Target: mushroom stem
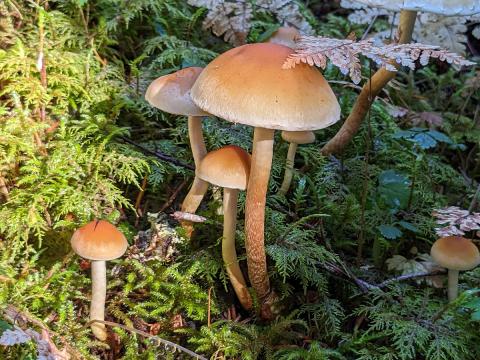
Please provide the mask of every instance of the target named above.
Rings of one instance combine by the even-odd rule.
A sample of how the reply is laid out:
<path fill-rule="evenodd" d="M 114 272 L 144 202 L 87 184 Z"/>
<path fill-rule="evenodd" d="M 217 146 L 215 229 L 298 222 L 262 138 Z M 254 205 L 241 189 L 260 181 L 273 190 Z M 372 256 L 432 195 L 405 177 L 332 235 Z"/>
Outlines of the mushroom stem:
<path fill-rule="evenodd" d="M 91 263 L 92 289 L 92 297 L 90 311 L 90 320 L 99 320 L 104 321 L 106 292 L 106 262 L 103 260 L 92 260 Z M 103 342 L 108 338 L 104 323 L 95 322 L 91 324 L 91 329 L 96 338 Z"/>
<path fill-rule="evenodd" d="M 284 177 L 282 184 L 279 190 L 279 193 L 285 195 L 288 191 L 291 184 L 292 179 L 293 175 L 293 169 L 296 152 L 298 145 L 295 143 L 290 143 L 287 155 L 286 162 Z"/>
<path fill-rule="evenodd" d="M 198 116 L 188 116 L 188 129 L 191 149 L 194 160 L 195 166 L 198 169 L 200 162 L 205 156 L 207 152 L 203 136 L 202 121 L 202 117 Z"/>
<path fill-rule="evenodd" d="M 192 186 L 184 200 L 181 207 L 181 211 L 194 214 L 198 208 L 208 188 L 208 183 L 197 176 L 195 176 Z M 186 232 L 188 237 L 190 237 L 193 231 L 193 222 L 183 220 L 181 223 Z"/>
<path fill-rule="evenodd" d="M 222 246 L 222 254 L 226 269 L 235 292 L 242 306 L 247 310 L 251 309 L 252 305 L 252 299 L 247 289 L 246 283 L 238 262 L 235 246 L 235 236 L 237 220 L 237 213 L 238 191 L 237 189 L 224 188 L 223 202 L 224 214 L 224 222 Z"/>
<path fill-rule="evenodd" d="M 195 167 L 198 168 L 202 159 L 204 158 L 207 152 L 203 136 L 202 121 L 202 117 L 198 116 L 188 116 L 188 129 L 191 149 L 194 160 Z M 208 188 L 208 183 L 195 176 L 191 189 L 184 200 L 181 207 L 181 212 L 195 213 L 199 206 Z M 193 223 L 189 221 L 181 221 L 181 225 L 185 230 L 189 238 L 193 231 Z"/>
<path fill-rule="evenodd" d="M 448 271 L 448 298 L 449 302 L 451 302 L 455 300 L 458 296 L 458 285 L 459 271 L 450 269 Z"/>
<path fill-rule="evenodd" d="M 272 162 L 274 138 L 274 130 L 270 129 L 255 127 L 254 132 L 251 168 L 247 190 L 245 213 L 246 247 L 248 270 L 249 279 L 259 298 L 262 302 L 269 295 L 270 289 L 270 285 L 267 270 L 266 257 L 264 243 L 264 232 L 265 212 L 266 196 Z"/>
<path fill-rule="evenodd" d="M 349 115 L 340 129 L 337 133 L 321 150 L 322 155 L 328 155 L 334 153 L 340 153 L 348 144 L 358 131 L 369 109 L 375 98 L 391 79 L 395 78 L 396 72 L 389 71 L 382 67 L 371 78 L 363 87 Z M 402 10 L 400 13 L 400 17 L 398 29 L 399 39 L 398 44 L 410 43 L 416 18 L 416 11 Z"/>

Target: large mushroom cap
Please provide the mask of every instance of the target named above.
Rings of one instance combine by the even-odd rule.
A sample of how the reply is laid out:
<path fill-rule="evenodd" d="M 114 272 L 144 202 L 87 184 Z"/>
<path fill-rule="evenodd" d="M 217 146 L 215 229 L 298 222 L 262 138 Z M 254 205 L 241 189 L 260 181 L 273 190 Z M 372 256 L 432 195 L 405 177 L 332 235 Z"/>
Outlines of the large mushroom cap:
<path fill-rule="evenodd" d="M 203 69 L 199 67 L 188 67 L 171 74 L 160 77 L 153 81 L 149 86 L 145 95 L 145 99 L 153 106 L 163 111 L 173 114 L 191 116 L 204 116 L 208 115 L 194 104 L 190 97 L 190 91 L 192 86 Z"/>
<path fill-rule="evenodd" d="M 115 226 L 104 220 L 95 220 L 76 230 L 71 239 L 71 245 L 75 253 L 86 259 L 93 260 L 103 260 L 108 261 L 118 258 L 124 254 L 127 248 L 128 243 L 125 237 Z"/>
<path fill-rule="evenodd" d="M 476 0 L 353 0 L 356 2 L 372 7 L 378 7 L 393 11 L 410 10 L 428 12 L 449 16 L 459 15 L 458 16 L 472 15 L 480 12 L 480 1 Z"/>
<path fill-rule="evenodd" d="M 234 145 L 228 145 L 216 150 L 209 152 L 201 162 L 200 166 L 197 171 L 197 175 L 203 180 L 217 186 L 233 189 L 245 190 L 247 186 L 251 163 L 251 156 L 243 149 Z"/>
<path fill-rule="evenodd" d="M 281 135 L 284 140 L 291 143 L 300 144 L 310 144 L 314 142 L 315 142 L 315 134 L 311 131 L 301 131 L 299 132 L 295 131 L 282 131 Z"/>
<path fill-rule="evenodd" d="M 454 236 L 442 237 L 434 243 L 431 249 L 431 256 L 439 265 L 448 269 L 463 271 L 472 269 L 480 264 L 480 254 L 478 249 L 471 240 L 462 237 Z"/>
<path fill-rule="evenodd" d="M 314 130 L 327 127 L 339 120 L 340 108 L 332 89 L 318 70 L 305 64 L 301 64 L 292 69 L 282 69 L 282 65 L 293 50 L 285 46 L 270 43 L 247 44 L 230 50 L 217 57 L 202 72 L 193 86 L 191 94 L 193 101 L 203 110 L 232 122 L 263 128 L 296 131 Z"/>

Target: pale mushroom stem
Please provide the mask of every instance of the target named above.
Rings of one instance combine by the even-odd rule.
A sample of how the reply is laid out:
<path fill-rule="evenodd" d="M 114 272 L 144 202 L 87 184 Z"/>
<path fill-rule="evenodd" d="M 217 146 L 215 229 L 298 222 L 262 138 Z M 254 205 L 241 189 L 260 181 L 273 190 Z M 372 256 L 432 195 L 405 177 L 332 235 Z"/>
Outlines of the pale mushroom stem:
<path fill-rule="evenodd" d="M 458 296 L 458 285 L 459 271 L 450 269 L 448 271 L 448 300 L 451 302 L 455 300 Z"/>
<path fill-rule="evenodd" d="M 247 310 L 251 309 L 252 305 L 252 299 L 248 291 L 245 280 L 239 265 L 238 262 L 235 245 L 235 236 L 237 220 L 237 213 L 238 191 L 237 189 L 224 188 L 223 202 L 224 214 L 224 222 L 222 246 L 222 254 L 226 269 L 234 290 L 242 306 Z"/>
<path fill-rule="evenodd" d="M 197 169 L 201 161 L 207 153 L 206 147 L 203 136 L 202 121 L 202 117 L 198 116 L 188 116 L 188 128 L 190 143 L 192 153 L 194 160 L 195 166 Z"/>
<path fill-rule="evenodd" d="M 328 142 L 321 150 L 322 155 L 328 155 L 334 153 L 339 153 L 349 144 L 351 140 L 359 130 L 362 123 L 371 105 L 375 98 L 390 80 L 394 78 L 397 72 L 388 71 L 383 67 L 372 76 L 371 80 L 364 85 L 349 115 L 336 135 L 328 141 Z M 415 11 L 401 10 L 398 29 L 399 39 L 398 44 L 408 44 L 411 40 L 417 13 Z"/>
<path fill-rule="evenodd" d="M 195 167 L 198 168 L 202 159 L 204 158 L 207 152 L 203 136 L 202 123 L 202 117 L 198 116 L 188 116 L 188 127 L 191 150 L 194 159 Z M 182 212 L 195 213 L 199 206 L 208 188 L 208 183 L 195 176 L 191 189 L 185 198 L 182 204 L 181 209 Z M 185 230 L 188 237 L 190 237 L 193 231 L 193 223 L 188 221 L 181 221 L 181 225 Z"/>
<path fill-rule="evenodd" d="M 91 263 L 92 289 L 92 297 L 90 311 L 90 320 L 99 320 L 104 321 L 106 292 L 106 262 L 102 260 L 92 260 Z M 108 338 L 104 323 L 95 322 L 91 324 L 91 329 L 96 338 L 103 342 Z"/>
<path fill-rule="evenodd" d="M 270 285 L 267 271 L 266 256 L 264 242 L 264 232 L 265 212 L 266 196 L 272 162 L 274 138 L 274 130 L 256 127 L 254 133 L 251 168 L 247 190 L 245 214 L 246 248 L 249 279 L 260 300 L 263 301 L 267 298 L 270 292 Z"/>
<path fill-rule="evenodd" d="M 285 195 L 288 191 L 290 187 L 293 175 L 293 169 L 295 157 L 298 145 L 295 143 L 290 143 L 287 155 L 286 162 L 284 177 L 282 184 L 279 190 L 279 193 Z"/>
<path fill-rule="evenodd" d="M 201 179 L 197 176 L 195 176 L 192 186 L 184 200 L 181 207 L 181 211 L 194 214 L 198 208 L 208 188 L 208 183 Z M 188 237 L 190 237 L 193 231 L 193 223 L 189 221 L 182 220 L 180 223 L 185 230 Z"/>

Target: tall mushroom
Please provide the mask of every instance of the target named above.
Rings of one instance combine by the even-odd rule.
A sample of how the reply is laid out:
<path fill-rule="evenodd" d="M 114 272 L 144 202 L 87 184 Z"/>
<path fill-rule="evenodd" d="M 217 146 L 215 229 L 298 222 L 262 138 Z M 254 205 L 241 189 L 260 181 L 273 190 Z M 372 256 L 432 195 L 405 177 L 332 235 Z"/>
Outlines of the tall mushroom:
<path fill-rule="evenodd" d="M 452 301 L 456 299 L 458 295 L 458 281 L 459 271 L 464 271 L 472 269 L 480 264 L 480 254 L 478 249 L 471 240 L 457 236 L 448 236 L 439 239 L 434 243 L 431 249 L 431 255 L 435 262 L 448 270 L 448 300 Z"/>
<path fill-rule="evenodd" d="M 293 169 L 296 152 L 298 144 L 309 144 L 315 142 L 315 134 L 311 131 L 292 132 L 290 131 L 282 131 L 281 135 L 284 140 L 290 143 L 287 155 L 284 177 L 282 184 L 279 190 L 279 193 L 285 195 L 288 191 L 292 180 L 293 174 Z"/>
<path fill-rule="evenodd" d="M 188 67 L 171 74 L 160 77 L 153 81 L 148 88 L 145 95 L 146 100 L 153 106 L 161 110 L 172 114 L 188 116 L 188 129 L 191 148 L 196 169 L 207 152 L 203 137 L 202 124 L 202 117 L 208 115 L 207 113 L 197 107 L 192 101 L 190 97 L 190 91 L 193 84 L 196 80 L 203 69 L 200 67 Z M 195 176 L 191 189 L 184 200 L 181 207 L 181 212 L 195 213 L 203 198 L 208 188 L 208 184 L 202 180 Z M 181 221 L 189 237 L 193 229 L 191 222 Z"/>
<path fill-rule="evenodd" d="M 260 300 L 268 307 L 270 289 L 264 244 L 264 229 L 266 196 L 272 161 L 274 136 L 275 129 L 293 131 L 308 131 L 328 127 L 340 118 L 340 107 L 334 94 L 327 82 L 318 70 L 305 64 L 301 64 L 293 69 L 287 70 L 282 69 L 282 65 L 287 57 L 294 51 L 289 47 L 268 43 L 244 45 L 230 50 L 217 57 L 202 72 L 192 88 L 191 98 L 203 110 L 232 122 L 253 126 L 254 130 L 251 171 L 247 189 L 245 226 L 246 230 L 246 247 L 249 278 Z M 266 317 L 269 309 L 264 308 Z"/>
<path fill-rule="evenodd" d="M 90 320 L 104 320 L 106 292 L 106 262 L 120 257 L 125 253 L 128 243 L 125 237 L 115 226 L 104 220 L 95 220 L 76 230 L 71 239 L 71 245 L 74 252 L 83 258 L 91 260 L 92 296 L 90 311 Z M 91 326 L 92 331 L 97 339 L 105 342 L 107 335 L 104 324 L 95 322 Z"/>
<path fill-rule="evenodd" d="M 351 1 L 373 7 L 380 7 L 389 10 L 396 11 L 400 11 L 398 30 L 398 44 L 410 43 L 418 11 L 430 12 L 446 16 L 465 15 L 471 15 L 480 12 L 480 1 L 476 0 L 369 0 L 353 0 Z M 340 129 L 334 137 L 329 140 L 325 146 L 321 149 L 321 153 L 325 155 L 336 153 L 340 153 L 348 144 L 358 131 L 369 109 L 375 98 L 387 84 L 391 80 L 396 76 L 396 72 L 389 71 L 382 67 L 371 78 L 363 87 L 353 106 L 352 110 Z"/>
<path fill-rule="evenodd" d="M 222 246 L 222 254 L 227 272 L 235 292 L 242 306 L 248 310 L 252 307 L 252 299 L 247 289 L 246 282 L 239 266 L 235 246 L 235 237 L 237 217 L 237 210 L 238 194 L 239 190 L 245 190 L 247 186 L 250 171 L 251 159 L 249 154 L 241 148 L 233 145 L 229 145 L 208 153 L 202 161 L 197 172 L 197 176 L 203 180 L 217 186 L 223 187 L 224 191 L 223 197 L 224 219 Z"/>

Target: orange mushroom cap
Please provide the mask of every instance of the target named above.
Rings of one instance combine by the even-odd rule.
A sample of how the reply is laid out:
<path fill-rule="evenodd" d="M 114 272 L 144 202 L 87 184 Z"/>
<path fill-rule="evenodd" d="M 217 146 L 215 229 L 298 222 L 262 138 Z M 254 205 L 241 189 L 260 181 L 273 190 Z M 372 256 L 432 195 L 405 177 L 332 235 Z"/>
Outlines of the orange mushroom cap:
<path fill-rule="evenodd" d="M 228 145 L 216 150 L 209 152 L 201 162 L 196 174 L 203 180 L 217 186 L 233 189 L 245 190 L 247 186 L 251 163 L 251 156 L 243 149 L 234 145 Z"/>
<path fill-rule="evenodd" d="M 109 261 L 121 257 L 125 252 L 128 246 L 128 243 L 124 235 L 113 225 L 107 221 L 103 220 L 95 220 L 77 229 L 72 236 L 71 241 L 71 245 L 75 253 L 86 259 L 93 260 L 102 260 Z"/>
<path fill-rule="evenodd" d="M 313 132 L 309 131 L 302 131 L 298 132 L 290 131 L 282 131 L 281 135 L 284 140 L 291 143 L 300 144 L 310 144 L 314 142 L 315 142 L 315 135 Z"/>
<path fill-rule="evenodd" d="M 471 240 L 457 236 L 448 236 L 439 239 L 434 243 L 431 249 L 431 255 L 435 262 L 436 262 L 441 266 L 453 270 L 463 271 L 472 269 L 480 264 L 480 254 L 478 249 Z"/>
<path fill-rule="evenodd" d="M 192 88 L 191 99 L 203 110 L 232 122 L 269 129 L 296 131 L 316 130 L 330 126 L 340 119 L 340 107 L 336 98 L 328 83 L 317 69 L 305 64 L 299 64 L 295 68 L 286 70 L 281 67 L 288 56 L 293 52 L 292 48 L 272 43 L 257 43 L 244 45 L 230 50 L 217 57 L 202 71 Z"/>
<path fill-rule="evenodd" d="M 209 115 L 197 107 L 192 101 L 190 97 L 190 91 L 194 83 L 203 69 L 200 67 L 188 67 L 171 74 L 159 77 L 150 84 L 145 95 L 145 99 L 153 106 L 163 111 L 173 114 L 191 116 L 204 116 Z"/>

